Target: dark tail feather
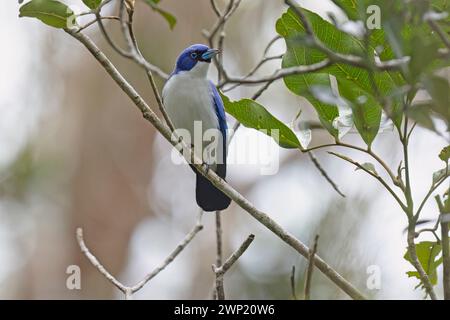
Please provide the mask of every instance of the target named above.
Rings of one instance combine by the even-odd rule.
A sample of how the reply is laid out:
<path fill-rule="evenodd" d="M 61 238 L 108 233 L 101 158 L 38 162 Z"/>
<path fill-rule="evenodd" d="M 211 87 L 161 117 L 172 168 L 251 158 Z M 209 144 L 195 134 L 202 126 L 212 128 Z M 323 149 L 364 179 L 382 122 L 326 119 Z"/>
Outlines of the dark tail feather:
<path fill-rule="evenodd" d="M 214 186 L 211 182 L 200 173 L 196 172 L 196 200 L 198 205 L 205 211 L 214 211 L 223 210 L 227 208 L 231 203 L 231 199 L 221 191 Z M 218 166 L 217 173 L 221 178 L 225 177 L 226 172 L 226 165 L 220 164 Z"/>

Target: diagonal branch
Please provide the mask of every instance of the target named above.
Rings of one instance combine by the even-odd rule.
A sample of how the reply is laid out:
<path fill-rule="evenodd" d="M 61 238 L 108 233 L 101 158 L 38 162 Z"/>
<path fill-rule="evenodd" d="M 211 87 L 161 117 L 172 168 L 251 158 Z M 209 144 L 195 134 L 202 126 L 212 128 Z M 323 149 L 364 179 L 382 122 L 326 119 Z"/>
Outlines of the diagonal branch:
<path fill-rule="evenodd" d="M 82 252 L 96 269 L 109 281 L 124 294 L 126 299 L 132 299 L 133 294 L 141 289 L 152 279 L 162 271 L 183 251 L 196 235 L 200 231 L 203 229 L 203 225 L 201 224 L 201 220 L 203 212 L 201 210 L 196 223 L 192 229 L 178 245 L 170 255 L 157 267 L 153 271 L 146 275 L 143 279 L 133 286 L 126 286 L 119 281 L 112 275 L 106 269 L 89 249 L 86 245 L 84 240 L 82 228 L 77 228 L 76 233 L 78 243 Z"/>
<path fill-rule="evenodd" d="M 354 165 L 358 168 L 364 171 L 379 181 L 393 197 L 404 211 L 406 208 L 405 204 L 404 204 L 398 196 L 386 182 L 384 179 L 377 174 L 368 169 L 361 164 L 351 159 L 350 158 L 334 152 L 329 151 L 328 153 Z"/>
<path fill-rule="evenodd" d="M 252 233 L 248 237 L 234 253 L 227 259 L 223 265 L 219 266 L 213 264 L 212 267 L 214 273 L 216 277 L 216 295 L 218 300 L 225 300 L 224 286 L 223 279 L 225 274 L 234 264 L 242 255 L 248 248 L 253 241 L 255 237 Z"/>

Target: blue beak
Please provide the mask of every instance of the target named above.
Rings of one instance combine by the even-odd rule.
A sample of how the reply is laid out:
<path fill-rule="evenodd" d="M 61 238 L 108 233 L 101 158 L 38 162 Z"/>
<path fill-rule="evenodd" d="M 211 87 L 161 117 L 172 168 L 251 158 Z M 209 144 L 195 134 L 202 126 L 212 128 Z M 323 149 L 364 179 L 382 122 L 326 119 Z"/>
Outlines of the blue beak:
<path fill-rule="evenodd" d="M 211 49 L 207 50 L 205 53 L 204 52 L 201 56 L 203 60 L 209 60 L 215 56 L 219 53 L 219 50 L 217 49 Z"/>

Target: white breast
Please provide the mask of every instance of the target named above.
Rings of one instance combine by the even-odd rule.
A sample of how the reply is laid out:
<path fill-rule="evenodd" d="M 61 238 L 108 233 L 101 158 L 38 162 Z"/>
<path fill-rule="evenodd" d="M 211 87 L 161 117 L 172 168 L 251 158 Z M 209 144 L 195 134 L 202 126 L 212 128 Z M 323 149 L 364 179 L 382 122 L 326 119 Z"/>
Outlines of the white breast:
<path fill-rule="evenodd" d="M 165 85 L 163 91 L 163 100 L 168 115 L 176 128 L 180 128 L 188 130 L 191 134 L 192 144 L 194 141 L 194 127 L 194 121 L 201 121 L 202 125 L 202 136 L 207 129 L 219 129 L 219 123 L 213 100 L 210 84 L 206 77 L 209 64 L 200 61 L 193 69 L 187 72 L 182 72 L 172 76 Z M 221 158 L 222 151 L 218 150 L 219 155 Z M 205 142 L 202 147 L 206 147 Z"/>
<path fill-rule="evenodd" d="M 203 131 L 213 128 L 218 129 L 219 125 L 213 102 L 210 84 L 206 77 L 206 72 L 208 67 L 208 63 L 198 63 L 190 72 L 183 72 L 175 75 L 170 78 L 164 87 L 163 92 L 163 99 L 166 110 L 175 127 L 180 128 L 187 129 L 193 137 L 194 133 L 194 121 L 201 121 L 202 125 Z"/>

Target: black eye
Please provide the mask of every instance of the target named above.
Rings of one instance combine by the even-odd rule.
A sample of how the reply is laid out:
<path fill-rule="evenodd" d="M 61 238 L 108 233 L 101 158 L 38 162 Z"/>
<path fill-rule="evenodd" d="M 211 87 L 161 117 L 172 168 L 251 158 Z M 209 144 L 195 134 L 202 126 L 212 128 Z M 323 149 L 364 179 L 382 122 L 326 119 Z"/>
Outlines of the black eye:
<path fill-rule="evenodd" d="M 194 52 L 192 53 L 191 54 L 191 58 L 196 59 L 198 55 L 196 54 L 198 53 Z"/>

